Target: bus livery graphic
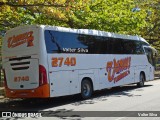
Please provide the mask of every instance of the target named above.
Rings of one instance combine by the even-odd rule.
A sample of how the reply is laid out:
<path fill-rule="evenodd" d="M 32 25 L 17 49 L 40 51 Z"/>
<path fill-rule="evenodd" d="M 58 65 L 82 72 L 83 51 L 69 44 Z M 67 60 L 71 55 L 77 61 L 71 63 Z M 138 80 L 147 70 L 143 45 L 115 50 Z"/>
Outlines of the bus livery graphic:
<path fill-rule="evenodd" d="M 14 35 L 11 37 L 9 37 L 8 42 L 8 48 L 13 48 L 25 43 L 27 43 L 27 47 L 34 46 L 33 42 L 34 38 L 33 35 L 33 31 L 29 31 L 31 32 L 25 32 L 27 33 L 20 34 L 16 36 Z"/>
<path fill-rule="evenodd" d="M 131 57 L 126 57 L 128 58 L 125 58 L 118 60 L 115 59 L 112 61 L 107 62 L 106 70 L 108 73 L 108 81 L 110 82 L 114 81 L 114 83 L 118 82 L 120 80 L 130 74 L 130 67 L 131 61 Z M 115 75 L 117 74 L 118 76 L 116 77 Z"/>

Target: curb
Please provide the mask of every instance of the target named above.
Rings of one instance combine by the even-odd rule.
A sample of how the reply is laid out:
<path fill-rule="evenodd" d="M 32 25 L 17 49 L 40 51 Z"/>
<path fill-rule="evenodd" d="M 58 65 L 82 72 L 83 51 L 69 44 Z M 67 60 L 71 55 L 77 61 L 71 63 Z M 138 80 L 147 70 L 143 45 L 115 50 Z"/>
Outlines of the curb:
<path fill-rule="evenodd" d="M 156 80 L 160 79 L 160 77 L 155 77 L 154 80 Z"/>
<path fill-rule="evenodd" d="M 154 75 L 155 77 L 154 78 L 155 80 L 160 79 L 160 74 L 156 74 Z"/>

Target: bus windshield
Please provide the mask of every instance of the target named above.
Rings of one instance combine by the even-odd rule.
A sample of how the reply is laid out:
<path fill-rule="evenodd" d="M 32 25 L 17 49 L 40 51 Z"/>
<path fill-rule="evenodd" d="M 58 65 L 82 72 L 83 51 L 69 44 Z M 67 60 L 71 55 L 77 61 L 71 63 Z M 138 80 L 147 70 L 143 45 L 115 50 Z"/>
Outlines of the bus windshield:
<path fill-rule="evenodd" d="M 155 50 L 151 47 L 144 46 L 146 47 L 144 47 L 145 51 L 146 55 L 147 55 L 148 61 L 153 67 L 154 65 L 155 70 L 156 68 L 157 59 L 156 61 L 157 58 L 157 54 L 158 54 L 156 50 Z"/>

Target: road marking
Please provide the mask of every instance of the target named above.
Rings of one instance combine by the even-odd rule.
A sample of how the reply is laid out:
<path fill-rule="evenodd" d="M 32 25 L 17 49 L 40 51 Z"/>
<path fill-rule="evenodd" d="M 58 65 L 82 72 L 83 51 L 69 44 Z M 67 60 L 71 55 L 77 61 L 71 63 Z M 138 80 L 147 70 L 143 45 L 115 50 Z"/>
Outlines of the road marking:
<path fill-rule="evenodd" d="M 116 120 L 120 120 L 125 118 L 127 117 L 122 117 L 115 119 Z"/>

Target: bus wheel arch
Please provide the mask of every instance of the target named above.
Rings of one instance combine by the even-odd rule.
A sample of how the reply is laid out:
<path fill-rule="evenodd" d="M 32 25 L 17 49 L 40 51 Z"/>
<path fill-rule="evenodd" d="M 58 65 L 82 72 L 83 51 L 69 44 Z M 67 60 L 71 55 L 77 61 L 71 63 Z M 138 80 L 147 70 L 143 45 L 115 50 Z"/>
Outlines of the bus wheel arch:
<path fill-rule="evenodd" d="M 139 82 L 137 84 L 138 87 L 144 87 L 144 83 L 146 80 L 145 72 L 143 71 L 141 71 L 139 75 Z"/>
<path fill-rule="evenodd" d="M 94 90 L 92 79 L 88 77 L 86 77 L 82 79 L 81 84 L 81 96 L 83 99 L 87 99 L 91 97 Z"/>

